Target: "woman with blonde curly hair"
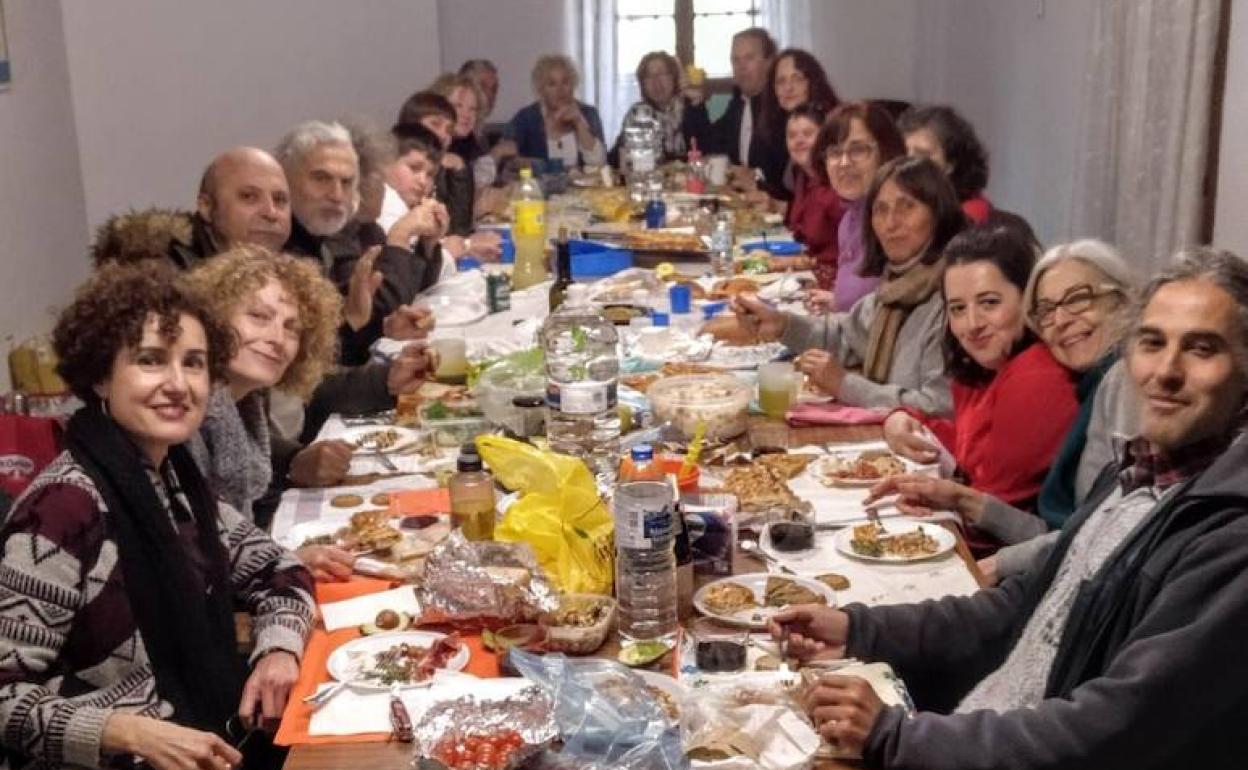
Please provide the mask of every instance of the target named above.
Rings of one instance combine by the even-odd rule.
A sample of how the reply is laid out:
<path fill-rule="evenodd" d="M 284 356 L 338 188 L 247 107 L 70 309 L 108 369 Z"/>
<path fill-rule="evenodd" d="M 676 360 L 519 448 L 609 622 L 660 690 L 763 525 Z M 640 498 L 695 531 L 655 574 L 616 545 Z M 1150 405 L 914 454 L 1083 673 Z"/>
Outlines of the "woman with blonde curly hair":
<path fill-rule="evenodd" d="M 224 380 L 212 392 L 203 426 L 190 442 L 191 452 L 221 498 L 248 516 L 254 516 L 253 505 L 268 489 L 273 476 L 268 391 L 274 387 L 306 400 L 334 362 L 338 328 L 341 322 L 342 301 L 335 287 L 308 261 L 254 247 L 240 247 L 222 253 L 199 266 L 185 278 L 188 287 L 220 319 L 232 328 L 238 344 L 226 367 Z M 299 555 L 318 577 L 349 575 L 350 557 L 333 549 L 311 549 Z M 291 464 L 299 463 L 299 455 L 327 455 L 338 467 L 340 477 L 347 473 L 352 449 L 337 442 L 317 442 L 299 450 Z"/>

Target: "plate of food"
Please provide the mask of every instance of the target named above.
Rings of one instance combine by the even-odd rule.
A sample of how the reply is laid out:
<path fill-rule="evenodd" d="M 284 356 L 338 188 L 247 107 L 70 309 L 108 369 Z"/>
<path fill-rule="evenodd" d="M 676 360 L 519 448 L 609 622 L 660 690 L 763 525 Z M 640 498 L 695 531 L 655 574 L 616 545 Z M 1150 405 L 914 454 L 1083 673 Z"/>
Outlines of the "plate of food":
<path fill-rule="evenodd" d="M 431 679 L 437 670 L 460 671 L 467 665 L 471 652 L 455 633 L 450 635 L 426 631 L 405 631 L 366 636 L 345 643 L 331 654 L 327 663 L 328 672 L 337 681 L 346 682 L 359 689 L 389 690 L 392 685 L 408 686 L 419 685 Z"/>
<path fill-rule="evenodd" d="M 359 425 L 347 428 L 337 437 L 355 447 L 359 452 L 395 452 L 413 446 L 419 441 L 421 434 L 414 429 L 398 426 Z"/>
<path fill-rule="evenodd" d="M 386 551 L 398 544 L 404 534 L 396 527 L 396 522 L 391 516 L 388 508 L 372 508 L 353 513 L 345 526 L 323 521 L 301 523 L 292 527 L 284 539 L 284 543 L 293 550 L 307 546 L 320 545 L 334 545 L 358 556 Z M 331 498 L 330 505 L 341 505 L 358 502 L 362 505 L 381 498 L 379 494 L 367 499 L 364 495 L 344 494 Z"/>
<path fill-rule="evenodd" d="M 814 474 L 824 485 L 834 487 L 870 487 L 891 476 L 904 474 L 914 470 L 904 459 L 886 449 L 870 449 L 865 451 L 833 452 L 819 461 L 814 468 Z"/>
<path fill-rule="evenodd" d="M 763 628 L 771 617 L 781 610 L 792 605 L 813 603 L 836 606 L 835 592 L 826 585 L 817 581 L 797 576 L 783 576 L 764 573 L 753 573 L 717 580 L 704 586 L 695 593 L 693 600 L 695 608 L 705 615 L 729 624 Z"/>
<path fill-rule="evenodd" d="M 664 673 L 642 669 L 636 669 L 632 672 L 645 682 L 647 691 L 655 697 L 668 719 L 674 724 L 679 724 L 681 703 L 689 693 L 688 689 L 677 679 Z"/>
<path fill-rule="evenodd" d="M 903 563 L 931 559 L 952 551 L 957 543 L 953 533 L 941 526 L 905 520 L 882 523 L 872 522 L 843 529 L 836 533 L 834 542 L 837 550 L 848 556 L 869 561 Z"/>

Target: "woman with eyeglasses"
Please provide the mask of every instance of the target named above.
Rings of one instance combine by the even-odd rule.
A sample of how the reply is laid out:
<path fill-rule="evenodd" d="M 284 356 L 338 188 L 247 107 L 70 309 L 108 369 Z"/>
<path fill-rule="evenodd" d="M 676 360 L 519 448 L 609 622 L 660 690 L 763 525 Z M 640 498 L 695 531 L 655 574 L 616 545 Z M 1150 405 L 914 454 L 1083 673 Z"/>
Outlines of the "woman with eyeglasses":
<path fill-rule="evenodd" d="M 1113 457 L 1111 441 L 1114 434 L 1134 434 L 1136 418 L 1133 397 L 1118 359 L 1117 346 L 1128 324 L 1135 289 L 1129 267 L 1113 247 L 1096 240 L 1083 240 L 1053 247 L 1035 265 L 1023 296 L 1028 323 L 1058 362 L 1073 375 L 1078 412 L 1054 458 L 1036 499 L 1036 514 L 1024 512 L 991 495 L 953 481 L 914 476 L 901 477 L 882 483 L 872 491 L 873 498 L 900 492 L 899 508 L 908 513 L 921 514 L 948 509 L 1008 546 L 979 563 L 990 581 L 1027 569 L 1048 546 L 1056 532 L 1086 496 L 1099 473 Z M 915 457 L 928 448 L 918 434 L 898 441 L 898 450 Z M 1036 425 L 1049 419 L 1046 405 L 1037 400 Z"/>
<path fill-rule="evenodd" d="M 185 445 L 201 426 L 213 382 L 222 380 L 235 346 L 231 329 L 178 284 L 170 268 L 148 263 L 138 266 L 106 265 L 87 282 L 59 318 L 53 336 L 60 374 L 84 405 L 68 420 L 65 451 L 30 484 L 0 528 L 4 568 L 0 572 L 0 740 L 7 767 L 151 767 L 160 770 L 237 767 L 244 756 L 225 739 L 240 719 L 247 728 L 276 726 L 298 674 L 299 660 L 315 614 L 312 577 L 293 556 L 229 505 L 218 501 Z M 234 607 L 246 607 L 253 619 L 254 650 L 246 663 L 238 656 Z"/>
<path fill-rule="evenodd" d="M 928 160 L 899 157 L 881 167 L 864 198 L 870 217 L 862 273 L 880 278 L 879 286 L 846 311 L 815 317 L 779 311 L 753 295 L 743 294 L 732 300 L 739 326 L 762 341 L 779 339 L 791 350 L 800 353 L 795 365 L 817 388 L 847 405 L 883 408 L 907 406 L 932 415 L 950 414 L 952 407 L 940 344 L 945 324 L 940 292 L 944 247 L 966 224 L 948 179 Z"/>
<path fill-rule="evenodd" d="M 837 228 L 836 262 L 832 265 L 822 261 L 814 268 L 819 287 L 809 294 L 807 304 L 812 312 L 845 311 L 876 288 L 880 277 L 861 274 L 865 240 L 865 197 L 878 170 L 882 165 L 905 154 L 904 142 L 892 119 L 886 111 L 870 102 L 860 101 L 843 104 L 830 113 L 818 135 L 811 153 L 811 166 L 819 181 L 831 187 L 839 199 L 842 212 Z"/>
<path fill-rule="evenodd" d="M 968 229 L 951 240 L 945 251 L 946 268 L 942 283 L 947 328 L 942 342 L 946 370 L 952 381 L 953 419 L 934 417 L 912 409 L 896 410 L 884 421 L 884 436 L 892 450 L 924 463 L 935 463 L 939 458 L 933 439 L 945 447 L 956 461 L 958 477 L 976 490 L 1021 509 L 1032 510 L 1051 463 L 1079 409 L 1071 375 L 1027 326 L 1024 294 L 1036 254 L 1027 235 L 1002 227 Z M 967 534 L 973 551 L 986 555 L 1000 547 L 995 537 L 971 529 Z M 1036 420 L 1038 405 L 1043 407 L 1043 419 Z"/>

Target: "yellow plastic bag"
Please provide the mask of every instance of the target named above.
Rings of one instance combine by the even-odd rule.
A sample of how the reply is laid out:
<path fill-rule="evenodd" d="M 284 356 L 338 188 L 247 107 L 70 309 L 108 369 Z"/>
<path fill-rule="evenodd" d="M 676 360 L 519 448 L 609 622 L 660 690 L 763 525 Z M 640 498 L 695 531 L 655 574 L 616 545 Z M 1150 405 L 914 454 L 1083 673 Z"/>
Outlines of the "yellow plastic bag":
<path fill-rule="evenodd" d="M 481 456 L 502 484 L 521 493 L 519 498 L 507 511 L 494 534 L 496 540 L 528 543 L 535 551 L 539 562 L 551 580 L 565 592 L 612 594 L 614 572 L 614 526 L 611 514 L 599 494 L 592 475 L 586 465 L 576 458 L 538 449 L 529 444 L 495 436 L 481 436 L 475 441 Z"/>

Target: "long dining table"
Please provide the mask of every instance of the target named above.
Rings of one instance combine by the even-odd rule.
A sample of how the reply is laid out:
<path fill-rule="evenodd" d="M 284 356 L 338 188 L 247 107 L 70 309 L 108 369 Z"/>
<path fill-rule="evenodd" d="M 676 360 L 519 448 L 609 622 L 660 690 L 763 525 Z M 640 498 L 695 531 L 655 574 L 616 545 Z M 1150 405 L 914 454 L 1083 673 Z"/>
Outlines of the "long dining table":
<path fill-rule="evenodd" d="M 368 743 L 324 743 L 293 745 L 284 766 L 288 770 L 343 770 L 347 768 L 367 768 L 371 770 L 406 770 L 411 767 L 413 748 L 410 744 L 391 741 Z M 878 425 L 791 427 L 782 422 L 759 417 L 752 417 L 749 430 L 750 441 L 754 446 L 789 447 L 820 445 L 851 444 L 880 439 L 881 434 Z M 949 525 L 957 537 L 956 550 L 959 559 L 977 586 L 987 585 L 957 528 Z M 765 564 L 759 559 L 737 547 L 734 555 L 733 574 L 737 575 L 767 571 Z M 858 767 L 853 761 L 820 761 L 817 766 L 823 770 Z M 611 639 L 597 655 L 612 656 L 618 648 Z M 705 583 L 710 579 L 699 575 L 697 585 Z"/>

